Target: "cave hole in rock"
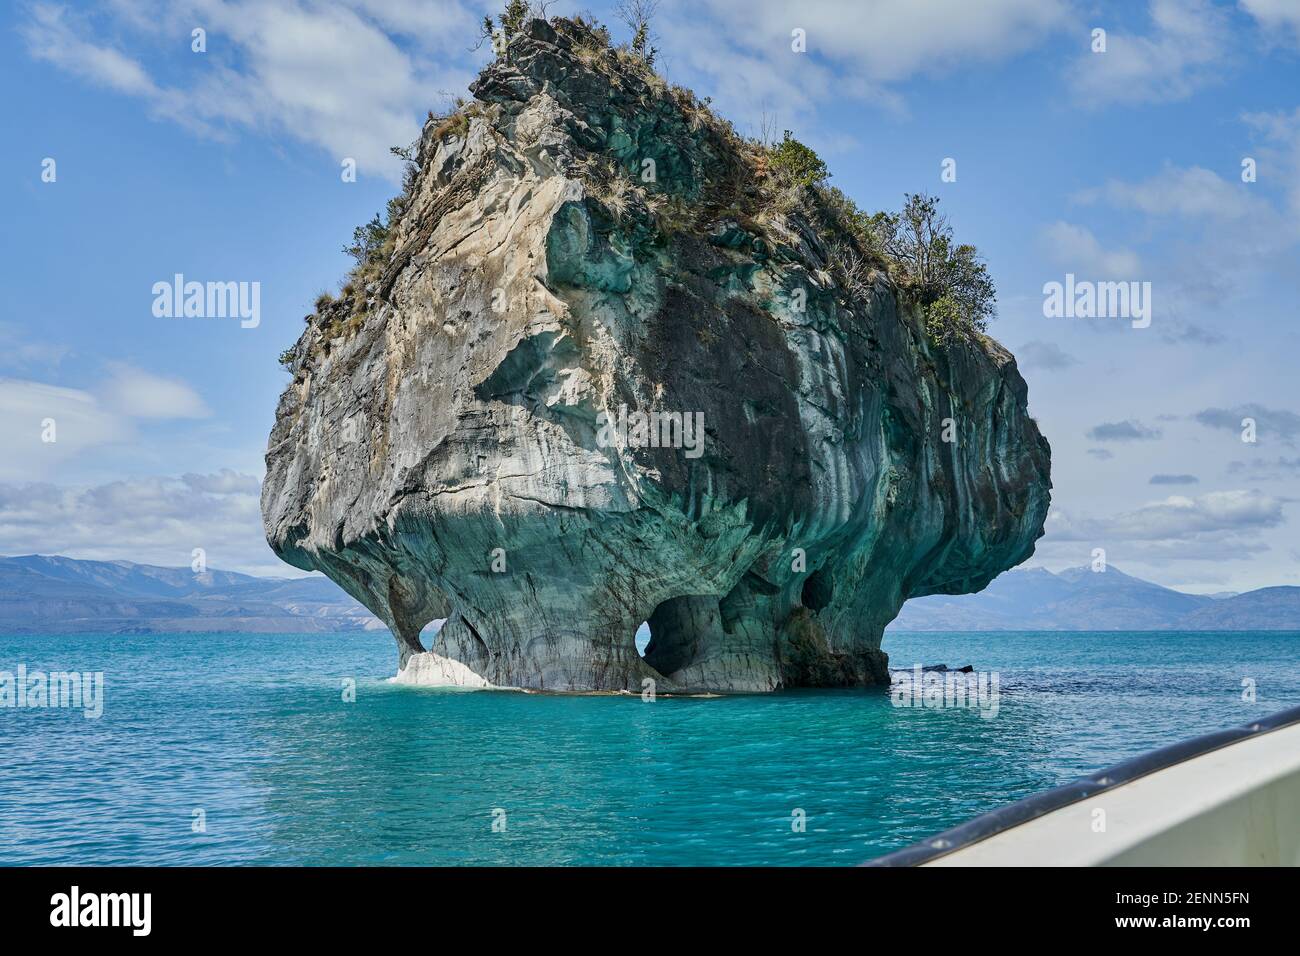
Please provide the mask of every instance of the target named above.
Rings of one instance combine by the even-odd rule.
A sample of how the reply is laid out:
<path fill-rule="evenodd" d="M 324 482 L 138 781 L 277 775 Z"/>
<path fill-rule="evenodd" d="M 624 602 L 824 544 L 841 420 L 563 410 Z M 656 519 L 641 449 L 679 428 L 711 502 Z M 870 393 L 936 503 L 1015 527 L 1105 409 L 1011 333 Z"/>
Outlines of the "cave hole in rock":
<path fill-rule="evenodd" d="M 803 584 L 801 595 L 801 602 L 803 606 L 815 612 L 823 609 L 831 604 L 834 596 L 834 583 L 831 575 L 824 569 L 819 569 L 809 576 Z"/>
<path fill-rule="evenodd" d="M 704 637 L 719 628 L 719 602 L 717 596 L 695 595 L 683 595 L 664 600 L 654 610 L 643 626 L 648 639 L 642 655 L 648 664 L 662 674 L 669 675 L 691 664 L 696 657 Z"/>
<path fill-rule="evenodd" d="M 646 649 L 651 639 L 651 633 L 650 626 L 648 621 L 644 621 L 639 625 L 634 638 L 637 654 L 643 658 L 645 657 Z"/>

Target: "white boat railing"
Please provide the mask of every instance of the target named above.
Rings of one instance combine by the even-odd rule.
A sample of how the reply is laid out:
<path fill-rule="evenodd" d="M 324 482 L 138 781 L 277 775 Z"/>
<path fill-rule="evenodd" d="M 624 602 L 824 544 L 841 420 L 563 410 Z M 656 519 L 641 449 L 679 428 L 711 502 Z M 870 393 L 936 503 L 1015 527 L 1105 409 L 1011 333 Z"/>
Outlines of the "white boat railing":
<path fill-rule="evenodd" d="M 1059 788 L 1037 794 L 982 815 L 920 843 L 867 862 L 866 866 L 1030 865 L 1103 866 L 1144 865 L 1300 865 L 1300 710 L 1299 706 L 1240 727 L 1204 735 L 1143 754 Z"/>

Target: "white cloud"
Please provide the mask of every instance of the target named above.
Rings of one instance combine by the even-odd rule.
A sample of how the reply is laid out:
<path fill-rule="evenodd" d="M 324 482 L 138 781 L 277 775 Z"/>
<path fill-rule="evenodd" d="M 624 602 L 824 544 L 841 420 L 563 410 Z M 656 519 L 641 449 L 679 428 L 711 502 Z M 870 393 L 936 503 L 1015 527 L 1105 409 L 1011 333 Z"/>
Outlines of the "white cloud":
<path fill-rule="evenodd" d="M 110 375 L 99 390 L 105 404 L 122 415 L 135 418 L 160 419 L 189 419 L 210 417 L 211 411 L 196 392 L 185 383 L 177 379 L 158 376 L 122 363 L 109 363 Z"/>
<path fill-rule="evenodd" d="M 1074 518 L 1061 508 L 1054 508 L 1046 521 L 1047 539 L 1053 542 L 1088 541 L 1103 544 L 1110 542 L 1179 542 L 1209 546 L 1235 546 L 1238 537 L 1256 536 L 1263 530 L 1278 527 L 1286 521 L 1283 511 L 1284 500 L 1253 490 L 1229 490 L 1209 493 L 1194 497 L 1175 495 L 1145 504 L 1134 510 L 1107 518 Z"/>
<path fill-rule="evenodd" d="M 185 382 L 148 373 L 123 363 L 110 362 L 108 377 L 87 390 L 22 379 L 0 379 L 0 445 L 6 452 L 0 459 L 0 480 L 30 480 L 52 475 L 88 450 L 138 440 L 137 425 L 141 421 L 204 418 L 212 413 L 199 396 Z"/>
<path fill-rule="evenodd" d="M 782 0 L 704 0 L 690 8 L 690 18 L 664 18 L 659 25 L 665 62 L 670 73 L 689 72 L 698 86 L 706 87 L 724 114 L 756 127 L 761 113 L 774 114 L 782 126 L 797 126 L 818 103 L 851 98 L 890 110 L 902 109 L 902 98 L 888 87 L 916 75 L 945 73 L 968 63 L 1001 61 L 1030 48 L 1063 23 L 1067 9 L 1063 0 L 987 0 L 977 5 L 964 0 L 933 0 L 923 5 L 910 0 L 878 0 L 866 11 L 837 0 L 809 0 L 794 6 Z M 797 28 L 806 31 L 807 53 L 799 55 L 791 50 L 791 31 Z"/>
<path fill-rule="evenodd" d="M 194 491 L 218 494 L 243 494 L 260 495 L 260 481 L 254 476 L 241 473 L 225 467 L 218 472 L 206 475 L 202 474 L 188 473 L 181 476 L 181 480 Z"/>
<path fill-rule="evenodd" d="M 1125 279 L 1134 277 L 1141 271 L 1139 256 L 1128 248 L 1105 249 L 1089 229 L 1059 220 L 1045 229 L 1044 233 L 1049 253 L 1060 265 L 1081 276 L 1090 276 L 1114 279 Z"/>
<path fill-rule="evenodd" d="M 353 157 L 362 171 L 398 178 L 401 165 L 388 149 L 414 140 L 425 110 L 436 102 L 439 91 L 463 89 L 471 74 L 450 64 L 451 56 L 464 57 L 475 18 L 460 2 L 381 3 L 376 0 L 341 0 L 331 3 L 307 3 L 296 0 L 181 0 L 110 5 L 92 18 L 55 5 L 37 5 L 22 30 L 31 55 L 91 82 L 146 101 L 152 113 L 198 132 L 224 139 L 230 127 L 243 127 L 277 135 L 282 133 L 327 150 L 336 162 Z M 144 69 L 145 58 L 126 53 L 102 38 L 112 34 L 147 49 L 162 43 L 174 45 L 177 34 L 187 37 L 193 24 L 202 24 L 208 35 L 202 69 L 180 71 L 183 82 L 169 83 Z M 396 35 L 416 36 L 418 53 L 405 52 L 395 40 Z M 147 62 L 166 63 L 166 55 L 154 55 Z M 430 49 L 442 49 L 444 56 L 429 55 Z M 183 55 L 194 58 L 186 42 Z"/>
<path fill-rule="evenodd" d="M 1256 536 L 1241 534 L 1221 534 L 1199 538 L 1193 547 L 1183 540 L 1122 541 L 1107 539 L 1102 542 L 1112 566 L 1120 566 L 1125 572 L 1181 590 L 1185 583 L 1200 578 L 1226 583 L 1241 574 L 1254 575 L 1271 563 L 1259 558 L 1273 549 Z M 1066 566 L 1078 566 L 1081 558 L 1088 561 L 1095 539 L 1090 539 L 1081 547 L 1079 542 L 1063 540 L 1050 543 L 1040 538 L 1037 554 Z M 1278 584 L 1276 570 L 1267 570 L 1261 579 L 1239 586 L 1238 590 Z M 1228 567 L 1228 562 L 1247 562 L 1235 570 Z M 1202 571 L 1191 570 L 1199 566 Z"/>
<path fill-rule="evenodd" d="M 472 3 L 468 5 L 448 0 L 354 0 L 351 4 L 358 12 L 372 18 L 388 32 L 409 37 L 429 48 L 459 53 L 464 50 L 478 33 L 482 12 L 477 7 L 501 7 L 505 4 Z"/>
<path fill-rule="evenodd" d="M 66 8 L 58 5 L 38 4 L 32 8 L 30 21 L 22 30 L 31 54 L 38 59 L 47 61 L 75 75 L 118 92 L 136 96 L 155 97 L 162 93 L 138 61 L 110 47 L 97 45 L 77 36 L 78 26 Z"/>
<path fill-rule="evenodd" d="M 1233 531 L 1275 527 L 1283 523 L 1282 500 L 1254 491 L 1235 490 L 1209 493 L 1198 497 L 1172 496 L 1117 517 L 1112 522 L 1113 532 L 1125 537 L 1151 540 L 1187 538 L 1208 532 Z"/>
<path fill-rule="evenodd" d="M 69 488 L 47 483 L 0 484 L 0 554 L 56 553 L 84 559 L 103 560 L 121 559 L 174 567 L 189 565 L 193 548 L 204 548 L 208 565 L 224 569 L 287 576 L 295 572 L 278 561 L 263 540 L 257 478 L 225 471 L 215 475 L 187 475 L 183 478 L 153 477 L 117 481 L 88 488 Z"/>
<path fill-rule="evenodd" d="M 1085 52 L 1072 63 L 1070 77 L 1077 97 L 1088 105 L 1099 106 L 1111 103 L 1154 103 L 1183 99 L 1217 78 L 1229 53 L 1226 42 L 1230 34 L 1227 13 L 1209 0 L 1151 0 L 1149 11 L 1154 29 L 1146 37 L 1108 29 L 1106 52 Z"/>
<path fill-rule="evenodd" d="M 1270 216 L 1271 211 L 1265 202 L 1251 195 L 1245 183 L 1227 181 L 1216 172 L 1200 167 L 1179 167 L 1167 166 L 1159 173 L 1141 182 L 1132 183 L 1112 180 L 1100 188 L 1082 192 L 1075 198 L 1086 204 L 1103 200 L 1117 207 L 1130 209 L 1159 217 L 1179 217 L 1192 219 L 1237 220 L 1257 219 Z"/>
<path fill-rule="evenodd" d="M 1264 183 L 1281 183 L 1287 195 L 1292 223 L 1300 216 L 1300 107 L 1291 112 L 1249 113 L 1244 115 L 1243 120 L 1263 141 L 1256 155 L 1260 168 L 1257 173 Z"/>
<path fill-rule="evenodd" d="M 706 0 L 703 4 L 717 19 L 732 26 L 735 39 L 753 49 L 766 49 L 775 44 L 783 57 L 790 56 L 791 31 L 797 27 L 806 31 L 808 52 L 837 61 L 875 84 L 904 80 L 916 74 L 945 71 L 966 62 L 997 61 L 1018 53 L 1037 43 L 1047 31 L 1062 23 L 1067 9 L 1061 0 L 985 0 L 977 5 L 964 0 L 932 0 L 921 5 L 913 0 L 878 0 L 866 11 L 836 0 L 808 0 L 795 6 L 780 0 Z M 798 69 L 793 59 L 784 61 L 789 72 Z"/>
<path fill-rule="evenodd" d="M 0 458 L 0 480 L 28 480 L 35 476 L 49 474 L 86 449 L 131 439 L 135 433 L 129 421 L 106 409 L 94 395 L 86 391 L 25 380 L 0 379 L 0 446 L 6 451 Z"/>
<path fill-rule="evenodd" d="M 1176 328 L 1164 325 L 1164 317 L 1174 317 L 1197 302 L 1221 309 L 1228 294 L 1248 276 L 1264 273 L 1272 283 L 1277 274 L 1288 274 L 1294 259 L 1294 247 L 1300 236 L 1300 218 L 1285 214 L 1265 197 L 1259 184 L 1248 184 L 1206 168 L 1166 166 L 1156 174 L 1136 182 L 1111 180 L 1099 187 L 1080 192 L 1071 198 L 1085 205 L 1102 204 L 1143 217 L 1135 231 L 1149 238 L 1163 235 L 1165 256 L 1142 276 L 1159 284 L 1163 326 L 1169 341 L 1213 345 L 1219 336 L 1187 322 Z"/>
<path fill-rule="evenodd" d="M 1260 25 L 1267 30 L 1274 31 L 1281 30 L 1290 32 L 1296 42 L 1300 43 L 1300 4 L 1293 0 L 1240 0 L 1240 6 L 1259 21 Z"/>

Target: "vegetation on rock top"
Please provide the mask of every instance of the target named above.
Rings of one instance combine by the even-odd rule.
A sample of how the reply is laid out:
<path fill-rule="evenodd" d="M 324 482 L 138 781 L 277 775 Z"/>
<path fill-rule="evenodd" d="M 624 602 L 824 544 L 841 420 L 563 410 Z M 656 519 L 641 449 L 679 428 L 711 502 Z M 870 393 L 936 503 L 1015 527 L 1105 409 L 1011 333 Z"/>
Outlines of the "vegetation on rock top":
<path fill-rule="evenodd" d="M 687 88 L 671 85 L 653 68 L 656 52 L 650 25 L 658 0 L 624 0 L 617 12 L 632 33 L 629 42 L 615 45 L 607 27 L 587 17 L 556 21 L 572 39 L 572 53 L 583 65 L 604 75 L 614 90 L 634 89 L 655 128 L 681 128 L 698 137 L 695 175 L 664 180 L 637 175 L 646 157 L 610 149 L 591 152 L 572 173 L 582 177 L 590 194 L 617 223 L 656 234 L 662 242 L 720 219 L 734 219 L 744 231 L 761 235 L 769 247 L 779 245 L 784 219 L 798 215 L 829 233 L 829 270 L 849 298 L 865 297 L 880 271 L 888 275 L 907 302 L 920 310 L 930 340 L 942 347 L 982 334 L 995 313 L 996 292 L 986 265 L 973 245 L 957 243 L 935 196 L 908 193 L 901 211 L 866 213 L 841 190 L 828 184 L 830 173 L 821 157 L 787 130 L 778 142 L 770 129 L 755 137 L 743 136 Z M 306 322 L 320 328 L 320 344 L 356 333 L 378 303 L 378 283 L 395 252 L 397 225 L 409 208 L 419 177 L 423 142 L 438 143 L 467 135 L 472 118 L 486 113 L 483 101 L 457 98 L 444 114 L 429 113 L 420 142 L 391 151 L 406 162 L 403 190 L 384 211 L 354 230 L 352 243 L 343 249 L 355 260 L 337 299 L 325 292 Z M 535 18 L 545 20 L 548 4 L 510 0 L 496 18 L 484 17 L 479 45 L 490 41 L 499 59 L 509 56 L 509 42 Z M 300 345 L 283 351 L 280 362 L 292 371 L 300 365 Z"/>

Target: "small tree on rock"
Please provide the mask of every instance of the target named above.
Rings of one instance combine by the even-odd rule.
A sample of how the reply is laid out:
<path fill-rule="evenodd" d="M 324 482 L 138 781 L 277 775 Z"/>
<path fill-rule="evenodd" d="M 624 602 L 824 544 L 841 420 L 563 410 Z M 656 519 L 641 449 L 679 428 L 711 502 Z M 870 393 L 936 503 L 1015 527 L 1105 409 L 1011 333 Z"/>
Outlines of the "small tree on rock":
<path fill-rule="evenodd" d="M 388 236 L 389 229 L 382 222 L 380 217 L 377 213 L 369 222 L 357 227 L 354 231 L 352 244 L 344 247 L 343 251 L 354 259 L 357 267 L 362 267 L 371 262 L 378 260 L 382 255 L 381 251 Z"/>
<path fill-rule="evenodd" d="M 621 0 L 616 12 L 619 18 L 626 24 L 633 34 L 630 45 L 633 52 L 642 58 L 649 67 L 653 64 L 658 52 L 653 44 L 654 38 L 651 32 L 650 23 L 659 6 L 659 0 Z"/>
<path fill-rule="evenodd" d="M 952 231 L 946 217 L 938 212 L 938 198 L 923 194 L 908 194 L 901 214 L 878 213 L 870 218 L 870 227 L 881 250 L 897 267 L 901 284 L 926 311 L 927 329 L 936 341 L 945 343 L 985 330 L 989 319 L 995 314 L 996 292 L 987 268 L 974 246 L 968 244 L 954 245 Z"/>

